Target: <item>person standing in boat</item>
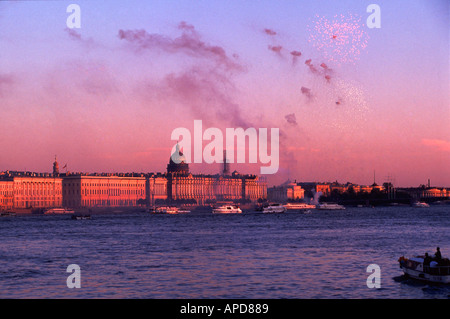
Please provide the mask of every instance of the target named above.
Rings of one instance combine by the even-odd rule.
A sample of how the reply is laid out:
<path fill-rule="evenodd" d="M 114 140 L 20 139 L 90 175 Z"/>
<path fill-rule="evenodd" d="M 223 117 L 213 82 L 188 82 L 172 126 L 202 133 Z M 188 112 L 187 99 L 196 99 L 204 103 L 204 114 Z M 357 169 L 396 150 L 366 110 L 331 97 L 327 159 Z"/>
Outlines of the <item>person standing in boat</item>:
<path fill-rule="evenodd" d="M 430 266 L 430 261 L 431 263 L 432 259 L 428 254 L 429 253 L 425 253 L 424 261 L 423 265 L 426 266 Z"/>
<path fill-rule="evenodd" d="M 435 258 L 437 262 L 438 260 L 438 262 L 442 260 L 442 256 L 440 251 L 440 247 L 437 247 L 436 249 Z"/>

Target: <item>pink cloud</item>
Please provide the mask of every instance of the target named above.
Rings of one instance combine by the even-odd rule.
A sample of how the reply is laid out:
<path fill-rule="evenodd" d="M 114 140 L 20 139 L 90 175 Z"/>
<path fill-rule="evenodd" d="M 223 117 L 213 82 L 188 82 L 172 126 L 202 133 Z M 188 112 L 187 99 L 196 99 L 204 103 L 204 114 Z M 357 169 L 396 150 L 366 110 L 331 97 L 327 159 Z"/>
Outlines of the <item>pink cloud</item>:
<path fill-rule="evenodd" d="M 272 46 L 270 45 L 269 44 L 268 49 L 278 54 L 281 54 L 282 46 Z"/>
<path fill-rule="evenodd" d="M 277 33 L 274 31 L 270 29 L 266 28 L 267 29 L 264 29 L 265 34 L 272 36 L 276 35 Z"/>
<path fill-rule="evenodd" d="M 0 96 L 4 95 L 9 89 L 10 91 L 10 89 L 14 82 L 14 78 L 12 75 L 8 74 L 9 75 L 4 74 L 0 74 Z"/>
<path fill-rule="evenodd" d="M 203 41 L 200 34 L 195 30 L 194 26 L 183 21 L 178 25 L 178 29 L 182 32 L 181 36 L 174 38 L 159 34 L 153 34 L 141 29 L 142 30 L 119 30 L 118 35 L 119 39 L 124 40 L 132 44 L 138 50 L 161 50 L 170 53 L 183 53 L 194 57 L 212 60 L 228 69 L 235 69 L 242 70 L 242 66 L 234 61 L 234 59 L 227 55 L 225 49 L 219 46 L 209 44 Z"/>
<path fill-rule="evenodd" d="M 428 146 L 434 148 L 439 151 L 450 152 L 450 141 L 435 139 L 422 139 L 421 142 L 423 145 Z"/>
<path fill-rule="evenodd" d="M 291 125 L 296 126 L 298 125 L 297 122 L 296 118 L 295 113 L 291 113 L 293 114 L 287 114 L 285 117 L 286 121 Z"/>

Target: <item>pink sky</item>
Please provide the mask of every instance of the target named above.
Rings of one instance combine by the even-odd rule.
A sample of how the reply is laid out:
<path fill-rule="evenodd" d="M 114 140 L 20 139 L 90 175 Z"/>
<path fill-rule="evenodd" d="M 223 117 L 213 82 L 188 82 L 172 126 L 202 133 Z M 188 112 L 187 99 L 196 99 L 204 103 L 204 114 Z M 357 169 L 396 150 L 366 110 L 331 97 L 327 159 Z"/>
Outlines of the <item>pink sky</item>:
<path fill-rule="evenodd" d="M 311 2 L 297 8 L 295 4 L 252 4 L 212 2 L 200 8 L 195 2 L 174 3 L 175 10 L 163 2 L 156 2 L 153 7 L 128 5 L 126 10 L 114 2 L 90 4 L 82 1 L 82 29 L 69 30 L 65 25 L 67 2 L 57 2 L 0 2 L 0 146 L 2 150 L 0 170 L 25 170 L 49 172 L 56 153 L 61 166 L 67 164 L 70 171 L 97 172 L 164 172 L 174 143 L 170 138 L 172 130 L 178 127 L 193 128 L 194 119 L 201 119 L 206 127 L 275 127 L 281 130 L 280 170 L 277 174 L 267 177 L 269 184 L 279 184 L 289 179 L 300 181 L 333 181 L 372 184 L 374 170 L 380 185 L 390 176 L 398 186 L 417 186 L 431 180 L 432 185 L 450 187 L 450 112 L 449 107 L 448 8 L 443 1 L 413 1 L 407 7 L 382 0 L 382 28 L 369 30 L 365 25 L 367 4 L 331 2 L 323 8 Z M 332 21 L 337 14 L 360 16 L 362 24 L 359 28 L 368 36 L 367 47 L 350 63 L 336 63 L 340 55 L 331 61 L 309 42 L 308 25 L 313 24 L 315 15 Z M 259 173 L 259 164 L 233 164 L 231 169 L 246 173 Z M 217 173 L 219 165 L 191 164 L 191 172 Z"/>

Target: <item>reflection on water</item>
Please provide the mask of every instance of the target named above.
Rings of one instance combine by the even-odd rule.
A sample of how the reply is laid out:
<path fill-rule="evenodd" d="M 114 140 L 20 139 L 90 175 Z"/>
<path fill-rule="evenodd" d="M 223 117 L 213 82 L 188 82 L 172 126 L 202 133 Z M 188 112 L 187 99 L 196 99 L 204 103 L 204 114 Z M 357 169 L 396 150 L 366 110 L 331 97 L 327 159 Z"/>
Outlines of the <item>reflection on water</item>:
<path fill-rule="evenodd" d="M 440 246 L 444 256 L 450 255 L 449 207 L 443 206 L 419 209 L 405 207 L 375 208 L 350 208 L 345 211 L 314 211 L 310 214 L 294 213 L 269 215 L 250 212 L 238 215 L 215 215 L 204 213 L 183 215 L 115 214 L 93 215 L 92 220 L 72 220 L 67 216 L 20 216 L 0 219 L 0 298 L 255 298 L 449 298 L 450 288 L 445 286 L 433 286 L 412 281 L 403 277 L 396 260 L 403 255 L 433 253 L 436 246 Z M 68 264 L 78 264 L 81 268 L 81 289 L 67 289 L 66 284 Z M 366 267 L 374 263 L 381 267 L 381 289 L 368 289 Z"/>

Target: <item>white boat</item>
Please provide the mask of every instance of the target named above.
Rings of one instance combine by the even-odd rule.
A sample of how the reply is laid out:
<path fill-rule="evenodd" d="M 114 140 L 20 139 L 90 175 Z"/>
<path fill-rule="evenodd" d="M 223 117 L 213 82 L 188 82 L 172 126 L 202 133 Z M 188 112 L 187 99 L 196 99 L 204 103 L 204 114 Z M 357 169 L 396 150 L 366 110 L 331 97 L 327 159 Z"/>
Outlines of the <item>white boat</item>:
<path fill-rule="evenodd" d="M 67 209 L 63 208 L 49 208 L 44 211 L 44 214 L 49 215 L 58 214 L 74 214 L 74 211 L 72 210 Z"/>
<path fill-rule="evenodd" d="M 277 203 L 273 204 L 271 204 L 265 207 L 263 207 L 263 213 L 282 213 L 286 212 L 287 208 L 282 205 Z"/>
<path fill-rule="evenodd" d="M 314 209 L 317 207 L 314 205 L 303 203 L 287 203 L 287 204 L 283 206 L 288 210 L 297 210 L 310 209 Z"/>
<path fill-rule="evenodd" d="M 437 283 L 450 284 L 450 268 L 449 264 L 448 259 L 441 259 L 443 264 L 445 260 L 445 265 L 440 265 L 435 261 L 431 261 L 429 265 L 424 265 L 424 258 L 421 256 L 414 257 L 409 259 L 402 256 L 398 259 L 401 268 L 406 276 L 414 279 L 428 282 Z"/>
<path fill-rule="evenodd" d="M 242 213 L 242 211 L 239 207 L 230 205 L 224 205 L 217 208 L 212 209 L 212 213 L 233 214 L 238 213 Z"/>
<path fill-rule="evenodd" d="M 430 207 L 429 204 L 428 204 L 424 202 L 415 202 L 414 204 L 413 202 L 413 207 L 421 208 L 425 208 Z"/>
<path fill-rule="evenodd" d="M 319 204 L 317 208 L 320 210 L 345 210 L 345 207 L 341 205 L 334 203 L 322 203 L 324 204 Z"/>

